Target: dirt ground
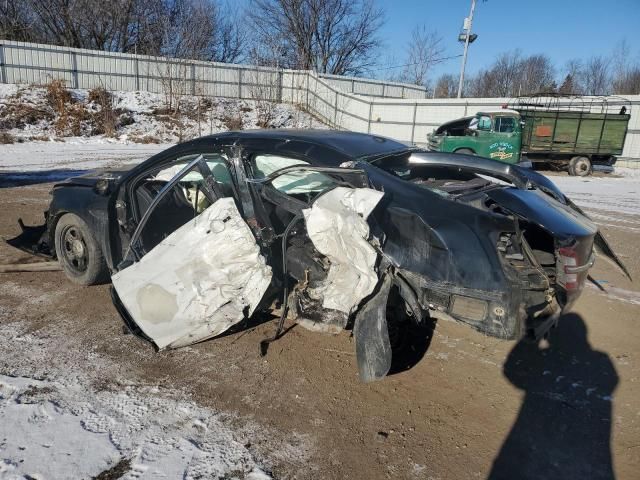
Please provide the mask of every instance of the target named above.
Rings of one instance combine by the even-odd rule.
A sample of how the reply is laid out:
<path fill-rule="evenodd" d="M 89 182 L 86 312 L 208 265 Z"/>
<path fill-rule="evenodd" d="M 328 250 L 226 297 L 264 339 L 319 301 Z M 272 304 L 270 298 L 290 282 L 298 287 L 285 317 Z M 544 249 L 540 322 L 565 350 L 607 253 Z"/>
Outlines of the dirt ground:
<path fill-rule="evenodd" d="M 244 331 L 171 352 L 155 353 L 151 346 L 123 332 L 121 320 L 110 302 L 108 285 L 82 288 L 69 283 L 61 272 L 7 274 L 0 275 L 0 322 L 12 323 L 42 339 L 55 338 L 55 350 L 45 342 L 43 357 L 56 364 L 84 362 L 96 372 L 87 388 L 104 389 L 129 384 L 159 385 L 164 389 L 178 391 L 203 406 L 237 414 L 229 419 L 240 431 L 248 420 L 263 426 L 270 436 L 251 438 L 247 444 L 257 457 L 266 460 L 275 478 L 338 478 L 361 479 L 396 478 L 445 479 L 482 478 L 553 478 L 549 464 L 564 478 L 639 478 L 640 466 L 640 283 L 627 281 L 615 268 L 600 258 L 591 274 L 608 290 L 606 294 L 589 285 L 572 312 L 564 317 L 546 345 L 535 346 L 491 339 L 453 322 L 435 320 L 423 336 L 416 332 L 413 348 L 396 373 L 379 382 L 365 385 L 358 380 L 353 341 L 347 332 L 336 336 L 309 332 L 297 326 L 272 345 L 266 358 L 260 356 L 259 342 L 274 331 L 274 322 L 263 323 Z M 37 224 L 48 201 L 49 183 L 0 189 L 0 235 L 8 239 L 18 233 L 17 217 L 22 217 L 27 224 Z M 640 217 L 623 216 L 603 229 L 616 251 L 620 253 L 634 278 L 640 278 Z M 16 342 L 16 356 L 0 356 L 0 374 L 29 371 L 30 365 L 16 365 L 20 344 Z M 0 263 L 15 263 L 28 257 L 3 243 L 0 247 Z M 303 447 L 307 455 L 288 453 L 283 444 Z M 522 460 L 524 450 L 535 450 L 537 457 L 526 464 Z"/>

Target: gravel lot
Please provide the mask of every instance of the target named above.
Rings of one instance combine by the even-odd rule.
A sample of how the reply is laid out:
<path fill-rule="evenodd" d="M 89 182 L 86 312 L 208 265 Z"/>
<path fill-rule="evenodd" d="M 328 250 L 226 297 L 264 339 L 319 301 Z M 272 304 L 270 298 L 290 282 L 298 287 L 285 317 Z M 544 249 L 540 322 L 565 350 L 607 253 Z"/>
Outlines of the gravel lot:
<path fill-rule="evenodd" d="M 640 469 L 640 332 L 640 284 L 626 280 L 615 268 L 600 258 L 591 274 L 607 291 L 589 286 L 571 313 L 564 317 L 546 345 L 534 346 L 491 339 L 453 322 L 439 321 L 430 324 L 425 341 L 416 341 L 403 369 L 381 382 L 366 385 L 358 382 L 353 343 L 348 334 L 326 335 L 295 328 L 271 347 L 266 357 L 260 357 L 259 342 L 274 331 L 274 322 L 262 323 L 249 330 L 176 351 L 159 353 L 133 336 L 123 334 L 122 323 L 111 303 L 107 286 L 80 288 L 66 281 L 61 272 L 2 274 L 0 283 L 0 478 L 90 478 L 107 471 L 107 478 L 156 478 L 162 471 L 170 478 L 363 478 L 461 479 L 466 478 L 551 478 L 547 465 L 556 465 L 564 478 L 636 478 Z M 52 178 L 65 177 L 64 168 L 82 169 L 122 164 L 122 149 L 85 146 L 78 149 L 26 144 L 0 148 L 0 235 L 8 239 L 18 233 L 17 217 L 32 225 L 41 220 Z M 640 179 L 628 171 L 621 177 L 595 177 L 585 180 L 554 174 L 554 180 L 593 216 L 637 280 L 640 275 Z M 55 157 L 74 158 L 73 166 L 54 161 L 44 170 L 17 174 L 17 159 L 27 152 L 32 154 L 27 163 L 38 165 Z M 0 263 L 24 262 L 28 256 L 1 243 Z M 135 162 L 153 153 L 146 145 L 127 150 L 124 163 Z M 518 452 L 533 448 L 539 453 L 539 461 L 522 465 Z"/>

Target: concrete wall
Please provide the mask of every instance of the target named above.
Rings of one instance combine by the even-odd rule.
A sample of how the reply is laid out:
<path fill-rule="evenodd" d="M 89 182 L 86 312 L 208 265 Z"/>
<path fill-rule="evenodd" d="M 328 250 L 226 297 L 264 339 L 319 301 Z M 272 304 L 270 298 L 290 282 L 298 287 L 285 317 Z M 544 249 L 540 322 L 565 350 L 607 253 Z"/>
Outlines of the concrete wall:
<path fill-rule="evenodd" d="M 102 86 L 108 89 L 129 91 L 142 90 L 165 94 L 170 90 L 184 94 L 235 98 L 264 99 L 298 104 L 327 123 L 337 128 L 382 135 L 417 144 L 426 144 L 426 135 L 443 122 L 475 113 L 485 108 L 498 108 L 508 102 L 507 98 L 425 99 L 425 89 L 419 86 L 350 77 L 318 74 L 308 71 L 266 68 L 252 66 L 174 59 L 98 51 L 0 40 L 0 83 L 21 83 L 44 84 L 55 78 L 63 79 L 69 87 L 86 89 Z M 640 95 L 626 97 L 631 101 L 631 117 L 623 157 L 640 159 Z"/>

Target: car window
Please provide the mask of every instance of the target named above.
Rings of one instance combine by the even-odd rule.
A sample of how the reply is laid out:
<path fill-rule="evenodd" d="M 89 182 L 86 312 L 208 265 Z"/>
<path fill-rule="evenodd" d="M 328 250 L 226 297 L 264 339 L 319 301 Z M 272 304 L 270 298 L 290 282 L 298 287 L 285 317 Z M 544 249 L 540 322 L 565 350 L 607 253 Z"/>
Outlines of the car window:
<path fill-rule="evenodd" d="M 149 251 L 174 231 L 201 213 L 210 206 L 210 202 L 204 194 L 203 189 L 204 177 L 195 166 L 170 189 L 155 207 L 142 231 L 140 239 L 145 251 Z M 169 181 L 173 179 L 183 168 L 201 154 L 195 154 L 178 158 L 168 166 L 151 172 L 136 183 L 133 198 L 138 211 L 139 220 L 150 207 L 155 198 Z M 217 154 L 202 154 L 224 198 L 233 196 L 233 192 L 231 176 L 224 155 Z"/>
<path fill-rule="evenodd" d="M 298 171 L 289 172 L 275 178 L 271 183 L 276 190 L 289 195 L 303 195 L 317 194 L 335 186 L 335 181 L 326 175 L 318 172 L 300 170 Z M 265 154 L 259 154 L 254 157 L 254 171 L 257 178 L 263 178 L 278 170 L 289 166 L 300 165 L 309 165 L 309 163 L 304 161 L 292 158 Z"/>
<path fill-rule="evenodd" d="M 516 119 L 512 117 L 496 117 L 494 131 L 501 133 L 511 133 L 515 131 Z"/>
<path fill-rule="evenodd" d="M 476 127 L 480 130 L 490 130 L 491 128 L 491 118 L 488 116 L 483 116 L 485 115 L 478 117 L 478 127 Z"/>

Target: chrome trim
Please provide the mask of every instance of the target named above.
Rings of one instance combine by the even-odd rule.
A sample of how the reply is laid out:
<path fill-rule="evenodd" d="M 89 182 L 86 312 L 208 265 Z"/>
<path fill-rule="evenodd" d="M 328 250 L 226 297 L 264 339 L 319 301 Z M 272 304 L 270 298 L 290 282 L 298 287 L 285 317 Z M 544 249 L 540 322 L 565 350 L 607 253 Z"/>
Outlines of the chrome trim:
<path fill-rule="evenodd" d="M 569 266 L 565 265 L 564 267 L 565 273 L 570 274 L 575 274 L 584 272 L 590 269 L 594 265 L 596 256 L 594 252 L 592 252 L 590 257 L 587 263 L 583 265 L 579 266 Z"/>

